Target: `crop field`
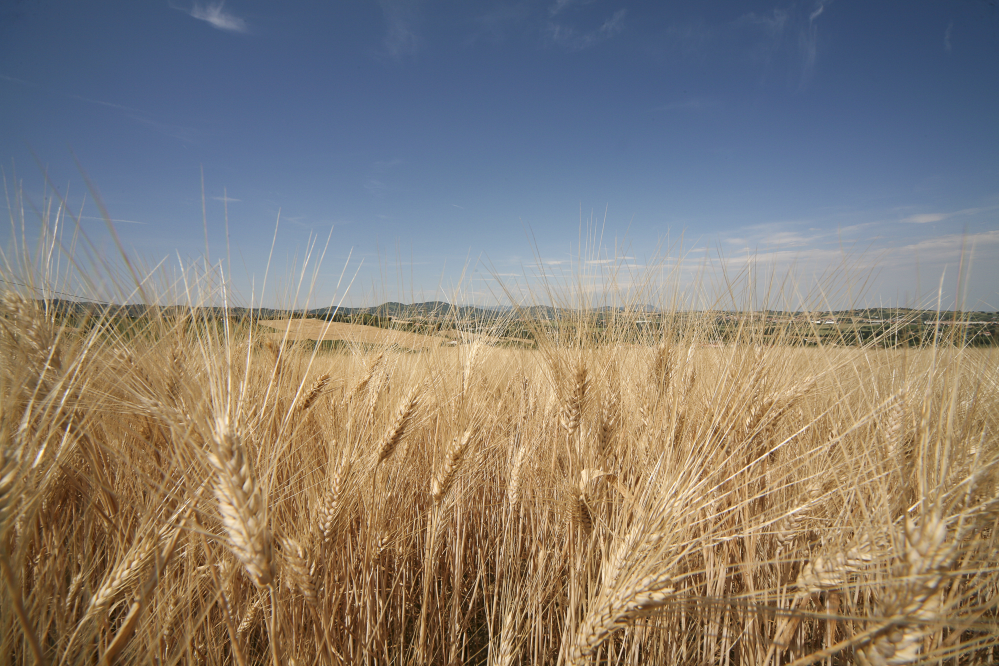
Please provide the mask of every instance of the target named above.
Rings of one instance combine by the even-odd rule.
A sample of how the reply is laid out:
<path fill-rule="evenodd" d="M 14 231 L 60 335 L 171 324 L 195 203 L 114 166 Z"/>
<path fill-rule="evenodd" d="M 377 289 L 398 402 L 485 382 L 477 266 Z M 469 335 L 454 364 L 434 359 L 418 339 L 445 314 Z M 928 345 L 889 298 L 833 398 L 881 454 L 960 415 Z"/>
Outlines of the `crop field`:
<path fill-rule="evenodd" d="M 970 348 L 946 339 L 915 348 L 778 345 L 760 327 L 744 326 L 723 346 L 708 346 L 696 321 L 624 342 L 587 335 L 583 318 L 563 334 L 538 326 L 532 349 L 504 347 L 471 332 L 460 345 L 393 346 L 384 336 L 400 333 L 356 325 L 336 333 L 357 342 L 322 353 L 275 340 L 296 324 L 247 326 L 182 308 L 120 326 L 65 323 L 45 302 L 7 291 L 0 306 L 0 433 L 3 451 L 0 478 L 0 651 L 11 664 L 735 664 L 991 664 L 999 660 L 999 534 L 999 356 L 995 347 Z"/>
<path fill-rule="evenodd" d="M 266 338 L 275 341 L 299 341 L 303 340 L 322 341 L 340 341 L 353 344 L 387 346 L 396 346 L 412 350 L 439 346 L 446 341 L 442 338 L 404 331 L 390 330 L 364 325 L 336 322 L 329 322 L 317 319 L 305 318 L 303 319 L 261 320 L 257 322 L 259 326 L 274 330 L 266 334 Z"/>

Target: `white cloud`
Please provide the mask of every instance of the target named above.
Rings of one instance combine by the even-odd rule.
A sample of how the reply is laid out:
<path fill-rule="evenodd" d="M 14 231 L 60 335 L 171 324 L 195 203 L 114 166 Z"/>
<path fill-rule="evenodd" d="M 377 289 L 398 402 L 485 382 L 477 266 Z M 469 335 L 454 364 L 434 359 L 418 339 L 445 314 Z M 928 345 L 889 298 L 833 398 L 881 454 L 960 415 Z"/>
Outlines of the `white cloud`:
<path fill-rule="evenodd" d="M 248 33 L 249 29 L 245 20 L 234 15 L 224 10 L 224 0 L 220 0 L 206 5 L 195 4 L 189 13 L 194 18 L 205 21 L 214 27 L 224 31 L 242 33 Z"/>
<path fill-rule="evenodd" d="M 243 200 L 235 198 L 226 196 L 215 196 L 211 198 L 214 200 L 226 202 L 240 202 Z M 288 216 L 283 216 L 283 219 L 288 219 Z"/>

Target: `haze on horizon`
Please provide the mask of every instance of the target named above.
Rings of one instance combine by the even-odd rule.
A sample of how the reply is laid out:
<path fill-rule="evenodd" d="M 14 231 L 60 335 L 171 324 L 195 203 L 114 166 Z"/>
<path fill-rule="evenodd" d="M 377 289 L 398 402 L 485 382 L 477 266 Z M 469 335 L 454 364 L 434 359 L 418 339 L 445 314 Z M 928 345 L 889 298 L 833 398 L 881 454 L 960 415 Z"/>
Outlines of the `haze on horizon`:
<path fill-rule="evenodd" d="M 369 3 L 277 3 L 258 0 L 71 3 L 12 2 L 0 11 L 0 151 L 8 192 L 23 191 L 30 239 L 50 181 L 98 252 L 115 268 L 115 246 L 84 178 L 98 190 L 125 249 L 143 265 L 176 272 L 205 261 L 206 221 L 210 263 L 231 261 L 230 290 L 238 304 L 292 307 L 452 300 L 487 305 L 505 301 L 501 280 L 516 300 L 528 292 L 545 302 L 541 277 L 594 294 L 607 287 L 612 266 L 625 293 L 668 274 L 695 303 L 724 305 L 725 279 L 754 268 L 757 288 L 791 276 L 786 296 L 826 294 L 829 306 L 934 306 L 940 289 L 942 306 L 994 311 L 999 304 L 999 17 L 995 3 L 973 1 L 852 4 L 830 0 L 799 2 L 709 2 L 678 6 L 610 0 L 455 3 L 391 0 Z M 304 257 L 313 264 L 329 238 L 322 265 L 295 297 Z"/>

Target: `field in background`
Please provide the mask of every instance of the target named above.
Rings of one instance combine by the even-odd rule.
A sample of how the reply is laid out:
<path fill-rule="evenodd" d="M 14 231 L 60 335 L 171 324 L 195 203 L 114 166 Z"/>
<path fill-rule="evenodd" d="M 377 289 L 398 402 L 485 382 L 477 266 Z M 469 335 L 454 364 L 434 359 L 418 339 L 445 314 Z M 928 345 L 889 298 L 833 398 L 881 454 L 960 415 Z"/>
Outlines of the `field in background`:
<path fill-rule="evenodd" d="M 525 320 L 534 349 L 508 348 L 471 329 L 455 347 L 437 337 L 336 322 L 331 335 L 350 341 L 328 354 L 276 343 L 287 324 L 248 326 L 183 307 L 119 321 L 68 320 L 42 303 L 7 292 L 0 307 L 0 432 L 3 450 L 0 490 L 1 650 L 12 663 L 158 663 L 626 664 L 993 663 L 998 659 L 999 359 L 996 348 L 968 349 L 954 336 L 920 348 L 803 346 L 792 334 L 779 339 L 749 317 L 721 347 L 712 347 L 712 322 L 679 316 L 616 339 L 583 315 L 559 323 Z M 316 334 L 318 323 L 291 323 L 295 338 Z"/>
<path fill-rule="evenodd" d="M 361 345 L 372 345 L 395 346 L 416 350 L 440 345 L 446 341 L 441 338 L 404 331 L 393 330 L 357 324 L 334 322 L 308 318 L 268 320 L 257 320 L 258 325 L 275 330 L 265 334 L 267 339 L 277 341 L 281 340 L 294 341 L 308 340 L 315 341 L 339 341 Z"/>

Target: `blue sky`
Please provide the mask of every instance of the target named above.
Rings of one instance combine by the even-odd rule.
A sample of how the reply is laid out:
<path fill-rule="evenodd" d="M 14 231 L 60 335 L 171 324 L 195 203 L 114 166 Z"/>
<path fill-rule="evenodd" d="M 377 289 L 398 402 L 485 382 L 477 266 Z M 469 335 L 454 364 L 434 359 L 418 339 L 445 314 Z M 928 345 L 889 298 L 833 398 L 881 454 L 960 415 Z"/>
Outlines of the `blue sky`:
<path fill-rule="evenodd" d="M 113 256 L 110 238 L 87 192 L 81 168 L 100 192 L 126 249 L 147 264 L 177 269 L 204 254 L 201 187 L 203 169 L 211 261 L 225 257 L 224 196 L 228 197 L 231 285 L 239 300 L 287 305 L 311 236 L 331 240 L 313 292 L 313 304 L 328 305 L 343 267 L 356 279 L 345 304 L 450 298 L 491 303 L 496 273 L 509 285 L 537 286 L 537 273 L 583 272 L 582 288 L 592 290 L 616 255 L 625 287 L 663 262 L 694 293 L 706 294 L 745 268 L 748 256 L 813 295 L 816 275 L 839 270 L 825 286 L 835 303 L 914 305 L 936 294 L 943 273 L 945 306 L 964 288 L 969 308 L 995 309 L 999 302 L 999 10 L 990 2 L 648 2 L 564 0 L 545 2 L 274 2 L 231 0 L 225 4 L 148 0 L 63 1 L 7 2 L 0 11 L 0 156 L 9 185 L 16 179 L 32 202 L 44 198 L 43 168 L 73 208 L 83 204 L 82 227 L 101 251 Z M 962 248 L 973 248 L 970 280 L 957 285 Z M 280 219 L 266 293 L 261 287 L 279 211 Z"/>

